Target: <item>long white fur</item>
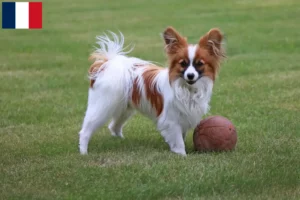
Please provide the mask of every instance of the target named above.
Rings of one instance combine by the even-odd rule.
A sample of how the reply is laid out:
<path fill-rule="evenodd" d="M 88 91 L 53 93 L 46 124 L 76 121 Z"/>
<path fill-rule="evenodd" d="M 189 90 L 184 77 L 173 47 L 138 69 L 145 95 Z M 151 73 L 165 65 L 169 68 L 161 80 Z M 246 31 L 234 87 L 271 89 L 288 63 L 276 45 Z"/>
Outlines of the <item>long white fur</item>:
<path fill-rule="evenodd" d="M 125 56 L 128 53 L 123 50 L 124 41 L 124 37 L 121 33 L 119 37 L 115 33 L 111 33 L 113 40 L 106 35 L 97 37 L 100 47 L 95 51 L 106 58 L 107 62 L 103 64 L 104 70 L 99 70 L 92 78 L 96 80 L 92 88 L 89 89 L 89 94 L 87 110 L 80 133 L 79 146 L 81 154 L 86 154 L 90 138 L 97 128 L 103 126 L 108 120 L 112 119 L 109 128 L 113 136 L 123 137 L 122 128 L 127 119 L 133 115 L 135 108 L 150 118 L 157 124 L 157 129 L 159 130 L 172 151 L 179 154 L 186 155 L 184 140 L 186 132 L 191 128 L 195 127 L 202 117 L 209 109 L 209 103 L 212 92 L 213 81 L 207 77 L 202 77 L 194 85 L 189 85 L 181 78 L 170 84 L 168 67 L 160 71 L 154 79 L 155 87 L 163 97 L 164 104 L 162 113 L 157 118 L 155 110 L 147 99 L 142 75 L 144 71 L 152 63 L 137 58 Z M 138 85 L 141 95 L 140 104 L 136 107 L 133 103 L 131 97 L 132 93 L 133 83 L 137 77 Z"/>
<path fill-rule="evenodd" d="M 124 37 L 122 33 L 120 31 L 120 36 L 110 31 L 109 32 L 113 38 L 113 40 L 111 40 L 109 36 L 106 34 L 101 35 L 96 37 L 98 41 L 97 42 L 97 43 L 100 47 L 101 48 L 97 48 L 96 51 L 97 52 L 104 55 L 109 60 L 113 59 L 116 55 L 125 55 L 129 53 L 133 50 L 133 47 L 126 51 L 124 50 L 129 47 L 128 46 L 124 48 Z"/>

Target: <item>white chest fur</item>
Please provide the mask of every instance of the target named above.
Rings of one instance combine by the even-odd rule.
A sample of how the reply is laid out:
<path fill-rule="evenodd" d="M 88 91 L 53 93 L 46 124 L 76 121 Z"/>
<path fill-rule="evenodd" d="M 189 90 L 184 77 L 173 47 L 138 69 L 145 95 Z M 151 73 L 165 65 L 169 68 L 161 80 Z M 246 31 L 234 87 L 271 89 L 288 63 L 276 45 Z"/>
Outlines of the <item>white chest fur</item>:
<path fill-rule="evenodd" d="M 190 86 L 185 83 L 180 79 L 174 82 L 174 84 L 172 88 L 174 92 L 174 99 L 173 103 L 174 109 L 178 110 L 180 119 L 177 121 L 187 128 L 194 128 L 200 121 L 203 115 L 207 113 L 209 109 L 209 104 L 212 92 L 213 86 L 213 81 L 207 77 L 203 77 L 194 84 L 195 85 Z"/>

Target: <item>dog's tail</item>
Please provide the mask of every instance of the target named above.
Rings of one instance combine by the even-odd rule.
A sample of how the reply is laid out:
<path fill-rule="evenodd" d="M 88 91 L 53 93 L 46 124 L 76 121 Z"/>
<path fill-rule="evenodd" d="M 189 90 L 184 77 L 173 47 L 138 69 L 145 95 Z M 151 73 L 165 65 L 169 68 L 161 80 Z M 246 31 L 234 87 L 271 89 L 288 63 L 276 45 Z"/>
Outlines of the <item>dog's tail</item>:
<path fill-rule="evenodd" d="M 91 54 L 90 58 L 94 61 L 89 70 L 90 86 L 90 90 L 97 90 L 93 92 L 101 93 L 102 99 L 105 96 L 113 101 L 113 99 L 126 103 L 128 100 L 128 96 L 132 88 L 135 76 L 134 72 L 136 68 L 140 66 L 149 64 L 150 63 L 137 58 L 125 56 L 134 49 L 132 46 L 124 47 L 124 37 L 122 33 L 118 35 L 112 32 L 111 31 L 109 35 L 105 34 L 97 37 L 97 44 L 100 46 Z"/>
<path fill-rule="evenodd" d="M 124 37 L 122 33 L 120 31 L 120 35 L 119 37 L 116 33 L 110 32 L 109 32 L 112 39 L 106 34 L 101 35 L 96 37 L 97 41 L 96 43 L 101 47 L 97 48 L 97 46 L 95 52 L 91 55 L 90 59 L 101 60 L 110 60 L 115 58 L 116 56 L 121 55 L 125 55 L 129 53 L 130 53 L 133 49 L 132 45 L 131 48 L 128 46 L 124 48 Z M 126 51 L 129 47 L 130 49 Z"/>

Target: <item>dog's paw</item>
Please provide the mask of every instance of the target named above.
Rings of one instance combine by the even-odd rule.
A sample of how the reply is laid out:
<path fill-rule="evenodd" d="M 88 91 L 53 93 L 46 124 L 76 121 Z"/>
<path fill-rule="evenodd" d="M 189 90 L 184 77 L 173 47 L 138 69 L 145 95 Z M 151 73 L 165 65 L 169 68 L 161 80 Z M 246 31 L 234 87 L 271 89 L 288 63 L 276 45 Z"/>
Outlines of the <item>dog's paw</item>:
<path fill-rule="evenodd" d="M 123 139 L 124 137 L 122 133 L 119 133 L 111 132 L 111 135 L 114 137 L 119 137 Z"/>
<path fill-rule="evenodd" d="M 187 155 L 185 149 L 179 148 L 174 148 L 170 150 L 175 153 L 180 155 L 185 156 Z"/>
<path fill-rule="evenodd" d="M 110 131 L 112 136 L 115 137 L 125 138 L 124 137 L 122 133 L 122 131 L 114 131 L 116 130 L 112 127 L 114 126 L 109 125 L 111 126 L 108 127 Z"/>
<path fill-rule="evenodd" d="M 88 153 L 88 151 L 84 149 L 81 149 L 79 150 L 81 155 L 87 155 Z"/>

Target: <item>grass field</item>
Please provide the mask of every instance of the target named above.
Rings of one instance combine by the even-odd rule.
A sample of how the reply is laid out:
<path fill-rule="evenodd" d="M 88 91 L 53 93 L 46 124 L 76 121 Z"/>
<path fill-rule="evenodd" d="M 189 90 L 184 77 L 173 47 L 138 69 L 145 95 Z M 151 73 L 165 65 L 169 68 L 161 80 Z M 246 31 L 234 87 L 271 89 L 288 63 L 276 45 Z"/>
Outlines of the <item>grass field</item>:
<path fill-rule="evenodd" d="M 142 1 L 134 0 L 122 1 L 86 0 L 52 0 L 43 2 L 43 30 L 0 30 L 0 190 L 0 199 L 186 199 L 300 199 L 300 34 L 300 2 L 296 0 L 281 0 L 225 1 L 207 0 L 173 1 L 169 0 L 151 1 Z M 124 33 L 127 43 L 134 43 L 136 47 L 131 55 L 165 64 L 162 39 L 159 34 L 170 24 L 189 38 L 190 43 L 196 43 L 203 34 L 213 27 L 220 27 L 226 35 L 228 57 L 215 84 L 209 115 L 222 115 L 232 120 L 238 131 L 238 144 L 235 152 L 225 153 L 194 153 L 190 133 L 186 142 L 188 157 L 182 157 L 171 153 L 152 122 L 138 114 L 125 126 L 125 140 L 112 138 L 107 128 L 100 129 L 91 140 L 88 156 L 80 156 L 77 148 L 78 135 L 86 107 L 88 86 L 87 71 L 90 64 L 87 59 L 95 44 L 95 36 L 106 30 L 119 31 Z"/>

